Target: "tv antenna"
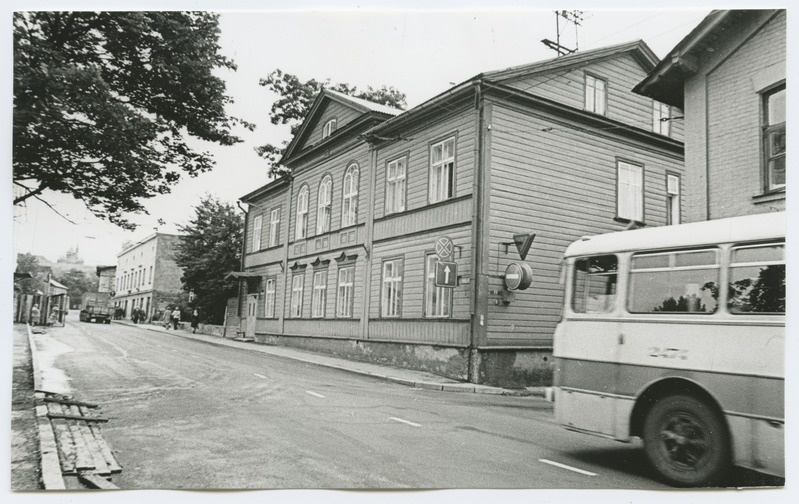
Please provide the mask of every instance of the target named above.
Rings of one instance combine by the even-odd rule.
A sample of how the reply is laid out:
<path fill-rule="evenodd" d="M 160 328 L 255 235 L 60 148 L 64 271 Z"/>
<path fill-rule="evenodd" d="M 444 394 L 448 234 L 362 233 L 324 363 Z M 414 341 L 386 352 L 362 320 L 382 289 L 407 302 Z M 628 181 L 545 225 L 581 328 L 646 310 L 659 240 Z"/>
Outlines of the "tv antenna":
<path fill-rule="evenodd" d="M 578 28 L 583 20 L 584 11 L 578 10 L 554 10 L 556 21 L 556 41 L 552 41 L 546 38 L 540 41 L 545 45 L 558 53 L 558 57 L 574 53 L 578 50 Z M 567 27 L 571 22 L 575 28 L 575 45 L 574 50 L 561 45 L 561 18 L 564 18 L 563 28 Z"/>

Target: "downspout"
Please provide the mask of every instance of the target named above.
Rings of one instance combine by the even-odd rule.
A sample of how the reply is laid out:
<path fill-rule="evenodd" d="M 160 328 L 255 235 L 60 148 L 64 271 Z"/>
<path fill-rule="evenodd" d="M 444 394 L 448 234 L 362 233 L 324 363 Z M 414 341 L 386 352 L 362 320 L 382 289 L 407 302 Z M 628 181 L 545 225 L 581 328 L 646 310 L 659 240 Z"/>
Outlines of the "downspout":
<path fill-rule="evenodd" d="M 484 238 L 484 225 L 481 218 L 484 198 L 482 180 L 485 169 L 483 156 L 484 152 L 484 135 L 483 130 L 484 116 L 484 103 L 482 93 L 482 77 L 474 83 L 476 118 L 476 133 L 477 137 L 474 148 L 475 160 L 475 170 L 473 186 L 472 223 L 473 229 L 471 267 L 472 273 L 471 326 L 468 350 L 468 361 L 467 380 L 472 383 L 477 383 L 479 378 L 478 368 L 479 362 L 476 354 L 479 339 L 485 332 L 485 306 L 480 302 L 486 279 L 482 263 L 482 245 Z"/>
<path fill-rule="evenodd" d="M 245 259 L 248 230 L 249 206 L 246 211 L 241 205 L 241 201 L 237 199 L 237 206 L 244 214 L 244 230 L 242 244 L 241 257 L 240 270 L 243 272 L 245 268 Z M 239 279 L 238 294 L 238 305 L 237 314 L 240 319 L 242 312 L 242 290 L 241 279 Z"/>

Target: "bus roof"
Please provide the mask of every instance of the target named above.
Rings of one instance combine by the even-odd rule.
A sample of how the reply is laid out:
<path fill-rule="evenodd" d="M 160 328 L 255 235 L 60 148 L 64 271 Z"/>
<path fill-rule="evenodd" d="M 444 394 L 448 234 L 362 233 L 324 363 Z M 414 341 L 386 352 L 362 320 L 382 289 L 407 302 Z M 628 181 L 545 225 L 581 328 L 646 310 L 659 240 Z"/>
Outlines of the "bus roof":
<path fill-rule="evenodd" d="M 786 231 L 786 212 L 772 212 L 767 213 L 677 225 L 657 227 L 617 232 L 585 237 L 569 245 L 564 254 L 565 258 L 591 254 L 660 249 L 697 246 L 734 242 L 766 240 L 784 238 Z"/>

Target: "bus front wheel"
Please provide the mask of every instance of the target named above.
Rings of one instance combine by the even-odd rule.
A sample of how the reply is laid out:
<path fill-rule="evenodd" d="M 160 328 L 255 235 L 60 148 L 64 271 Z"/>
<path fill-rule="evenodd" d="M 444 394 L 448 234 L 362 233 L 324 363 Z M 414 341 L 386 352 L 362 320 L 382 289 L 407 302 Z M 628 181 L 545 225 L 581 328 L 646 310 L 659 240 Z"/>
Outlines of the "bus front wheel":
<path fill-rule="evenodd" d="M 667 483 L 683 487 L 712 486 L 720 483 L 730 464 L 729 437 L 723 420 L 717 412 L 706 403 L 694 397 L 685 395 L 672 395 L 659 400 L 650 410 L 645 418 L 643 433 L 644 447 L 647 458 L 654 469 Z"/>

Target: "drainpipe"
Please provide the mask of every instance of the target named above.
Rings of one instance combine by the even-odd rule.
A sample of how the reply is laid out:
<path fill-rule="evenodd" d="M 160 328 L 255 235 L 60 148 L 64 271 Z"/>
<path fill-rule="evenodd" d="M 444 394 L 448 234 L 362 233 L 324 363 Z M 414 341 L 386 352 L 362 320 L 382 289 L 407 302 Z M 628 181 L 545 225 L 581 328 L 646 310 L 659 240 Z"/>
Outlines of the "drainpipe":
<path fill-rule="evenodd" d="M 241 205 L 241 201 L 237 199 L 237 206 L 244 214 L 244 229 L 242 245 L 240 269 L 243 272 L 245 268 L 245 259 L 247 239 L 248 221 L 249 215 L 248 208 L 246 211 Z M 238 294 L 238 304 L 237 315 L 241 318 L 242 310 L 242 294 L 241 279 L 239 279 Z"/>

